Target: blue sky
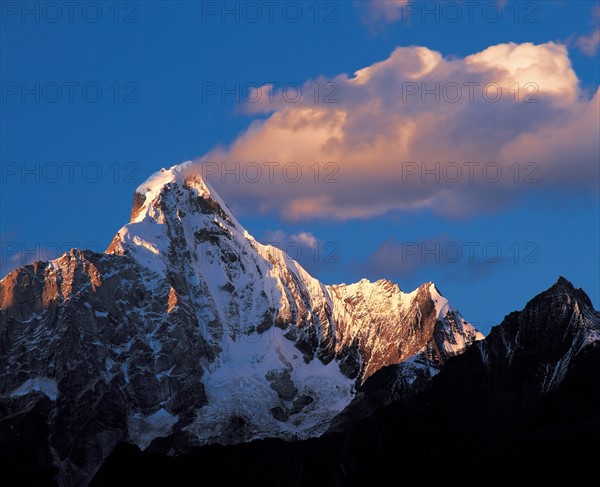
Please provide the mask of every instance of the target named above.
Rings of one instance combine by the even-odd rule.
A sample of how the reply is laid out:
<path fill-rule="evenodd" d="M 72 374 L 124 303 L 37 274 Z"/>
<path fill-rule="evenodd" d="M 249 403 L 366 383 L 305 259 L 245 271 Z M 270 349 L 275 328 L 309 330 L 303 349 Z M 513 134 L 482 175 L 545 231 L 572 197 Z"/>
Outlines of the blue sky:
<path fill-rule="evenodd" d="M 2 99 L 0 129 L 2 274 L 36 256 L 52 258 L 73 245 L 103 251 L 119 228 L 128 221 L 134 188 L 153 172 L 189 159 L 234 158 L 240 154 L 231 144 L 238 140 L 249 158 L 276 155 L 278 116 L 321 113 L 325 132 L 335 126 L 333 112 L 346 110 L 353 127 L 342 134 L 344 154 L 365 154 L 361 167 L 342 157 L 335 161 L 337 182 L 327 186 L 305 180 L 291 187 L 278 180 L 270 185 L 215 184 L 248 230 L 260 240 L 278 242 L 326 284 L 387 277 L 409 291 L 425 281 L 434 281 L 457 309 L 484 331 L 563 275 L 587 291 L 596 306 L 600 300 L 600 244 L 597 163 L 598 137 L 581 130 L 599 123 L 592 99 L 599 86 L 598 1 L 484 2 L 469 15 L 466 2 L 372 4 L 368 2 L 282 2 L 270 12 L 268 2 L 143 2 L 84 2 L 71 12 L 63 3 L 32 2 L 3 2 L 0 23 Z M 505 55 L 495 51 L 486 57 L 468 58 L 493 46 L 510 43 L 553 46 L 521 49 L 522 57 L 541 55 L 542 62 L 556 61 L 557 76 L 531 68 L 522 80 L 540 80 L 539 105 L 476 103 L 462 108 L 442 102 L 400 104 L 398 86 L 418 79 L 409 74 L 437 52 L 443 57 L 425 83 L 463 82 L 462 73 L 473 75 L 467 58 L 488 69 L 486 81 L 495 81 Z M 507 183 L 506 175 L 499 184 L 460 181 L 459 190 L 428 180 L 421 184 L 418 173 L 393 186 L 386 170 L 397 161 L 433 161 L 449 147 L 461 147 L 463 160 L 488 161 L 499 154 L 523 154 L 517 182 Z M 381 168 L 379 158 L 390 154 L 365 149 L 379 132 L 403 131 L 413 122 L 422 142 Z M 303 88 L 303 103 L 290 105 L 275 88 L 273 104 L 248 104 L 242 88 L 270 83 Z M 387 60 L 359 85 L 352 79 L 356 71 Z M 321 90 L 315 107 L 305 101 L 311 80 Z M 306 207 L 302 194 L 328 204 Z M 336 104 L 327 106 L 322 100 L 331 87 Z M 534 185 L 523 182 L 532 169 L 538 170 Z M 516 130 L 533 134 L 531 139 L 516 141 Z M 374 116 L 369 111 L 375 100 L 382 105 Z M 322 179 L 327 159 L 317 159 Z M 544 124 L 549 126 L 543 137 L 534 134 Z M 536 167 L 523 167 L 527 161 L 536 161 Z"/>

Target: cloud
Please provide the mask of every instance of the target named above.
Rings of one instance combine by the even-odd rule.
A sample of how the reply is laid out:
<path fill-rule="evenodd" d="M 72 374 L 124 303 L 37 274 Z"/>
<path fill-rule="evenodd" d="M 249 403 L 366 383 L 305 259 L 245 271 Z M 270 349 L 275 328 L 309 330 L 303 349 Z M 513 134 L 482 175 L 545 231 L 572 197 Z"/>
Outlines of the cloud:
<path fill-rule="evenodd" d="M 275 211 L 287 219 L 318 218 L 343 220 L 370 217 L 392 211 L 428 210 L 451 217 L 463 217 L 493 211 L 515 204 L 523 194 L 550 189 L 598 194 L 600 148 L 598 144 L 600 95 L 584 92 L 572 68 L 565 46 L 551 42 L 539 45 L 507 43 L 493 46 L 465 58 L 446 57 L 425 47 L 397 47 L 388 58 L 361 69 L 354 74 L 308 80 L 294 103 L 280 91 L 246 106 L 246 110 L 264 118 L 253 122 L 229 147 L 218 147 L 198 159 L 198 167 L 236 211 Z"/>
<path fill-rule="evenodd" d="M 38 244 L 28 246 L 23 242 L 19 242 L 4 240 L 0 240 L 1 249 L 0 254 L 0 279 L 4 278 L 8 273 L 17 268 L 31 264 L 38 261 L 47 261 L 56 258 L 60 255 L 56 248 L 47 245 L 43 247 Z"/>
<path fill-rule="evenodd" d="M 437 23 L 443 22 L 456 23 L 462 16 L 471 18 L 476 11 L 482 14 L 484 20 L 488 20 L 488 15 L 500 17 L 508 0 L 487 1 L 482 8 L 478 2 L 470 5 L 466 2 L 414 0 L 355 0 L 354 4 L 361 21 L 368 26 L 371 32 L 375 33 L 387 24 L 399 22 L 407 24 L 413 21 L 418 21 L 424 24 L 428 22 Z M 494 14 L 488 12 L 489 4 L 495 4 L 496 8 Z"/>
<path fill-rule="evenodd" d="M 374 26 L 381 23 L 392 23 L 398 21 L 402 15 L 402 10 L 407 3 L 409 3 L 408 0 L 369 0 L 367 1 L 359 1 L 355 2 L 359 14 L 364 23 L 370 26 Z"/>
<path fill-rule="evenodd" d="M 334 242 L 325 242 L 319 239 L 309 232 L 303 231 L 295 233 L 288 233 L 282 230 L 267 230 L 258 241 L 266 245 L 271 245 L 280 249 L 287 253 L 290 257 L 297 261 L 308 271 L 313 275 L 319 275 L 320 271 L 331 270 L 331 265 L 340 263 L 339 250 L 339 246 Z"/>
<path fill-rule="evenodd" d="M 594 56 L 597 52 L 600 45 L 600 28 L 596 28 L 591 34 L 578 37 L 577 42 L 578 47 L 580 48 L 582 52 L 589 56 Z"/>
<path fill-rule="evenodd" d="M 600 6 L 595 6 L 592 10 L 592 16 L 594 27 L 590 34 L 577 37 L 576 42 L 577 47 L 585 54 L 589 56 L 595 56 L 600 46 Z"/>
<path fill-rule="evenodd" d="M 272 245 L 282 249 L 288 244 L 295 244 L 307 247 L 312 247 L 317 243 L 317 239 L 311 232 L 300 232 L 293 234 L 288 234 L 282 230 L 270 230 L 265 232 L 262 241 L 263 243 Z"/>
<path fill-rule="evenodd" d="M 528 264 L 536 264 L 539 249 L 536 243 L 528 241 L 518 253 L 514 246 L 514 242 L 452 240 L 446 233 L 425 240 L 415 241 L 400 241 L 392 238 L 381 243 L 365 261 L 358 263 L 354 266 L 359 273 L 374 279 L 385 277 L 392 280 L 400 278 L 418 277 L 422 271 L 424 276 L 430 275 L 432 268 L 453 279 L 479 279 L 489 274 L 499 263 L 502 268 L 515 263 L 515 258 Z"/>

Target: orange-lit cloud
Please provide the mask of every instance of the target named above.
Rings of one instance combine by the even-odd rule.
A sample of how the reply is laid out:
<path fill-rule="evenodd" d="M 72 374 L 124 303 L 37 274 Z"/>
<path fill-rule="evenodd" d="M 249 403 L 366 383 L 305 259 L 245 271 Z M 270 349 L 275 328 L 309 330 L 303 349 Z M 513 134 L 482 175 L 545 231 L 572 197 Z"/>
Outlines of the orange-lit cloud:
<path fill-rule="evenodd" d="M 395 210 L 428 209 L 454 217 L 479 213 L 513 203 L 523 193 L 549 187 L 597 191 L 600 123 L 598 117 L 600 96 L 584 92 L 572 68 L 566 47 L 550 42 L 543 45 L 504 43 L 463 58 L 447 58 L 424 47 L 398 47 L 388 58 L 357 71 L 353 76 L 342 74 L 330 79 L 309 80 L 302 88 L 303 97 L 291 103 L 279 95 L 246 105 L 246 111 L 268 117 L 255 122 L 228 147 L 216 148 L 198 160 L 226 166 L 230 172 L 220 170 L 208 179 L 237 210 L 277 211 L 286 218 L 363 218 Z M 261 164 L 264 172 L 259 178 L 242 173 L 250 164 Z M 272 162 L 270 179 L 265 169 Z M 239 183 L 235 182 L 236 162 Z M 315 85 L 321 90 L 316 98 Z"/>

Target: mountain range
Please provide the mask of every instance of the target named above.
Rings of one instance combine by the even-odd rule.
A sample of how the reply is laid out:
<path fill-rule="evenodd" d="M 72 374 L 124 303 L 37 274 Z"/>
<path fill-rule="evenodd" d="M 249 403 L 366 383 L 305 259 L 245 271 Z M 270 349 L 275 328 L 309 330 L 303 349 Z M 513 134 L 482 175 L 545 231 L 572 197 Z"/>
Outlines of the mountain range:
<path fill-rule="evenodd" d="M 119 230 L 104 254 L 74 249 L 52 261 L 33 263 L 10 272 L 0 282 L 0 477 L 27 485 L 198 485 L 206 469 L 219 468 L 223 482 L 247 482 L 268 485 L 363 485 L 401 471 L 403 480 L 459 478 L 471 470 L 510 478 L 561 471 L 573 463 L 584 469 L 600 452 L 600 344 L 600 316 L 585 293 L 562 278 L 484 336 L 455 310 L 432 282 L 407 293 L 388 280 L 327 286 L 316 280 L 282 250 L 256 241 L 240 224 L 219 195 L 194 170 L 194 164 L 186 163 L 156 173 L 135 190 L 130 222 Z"/>

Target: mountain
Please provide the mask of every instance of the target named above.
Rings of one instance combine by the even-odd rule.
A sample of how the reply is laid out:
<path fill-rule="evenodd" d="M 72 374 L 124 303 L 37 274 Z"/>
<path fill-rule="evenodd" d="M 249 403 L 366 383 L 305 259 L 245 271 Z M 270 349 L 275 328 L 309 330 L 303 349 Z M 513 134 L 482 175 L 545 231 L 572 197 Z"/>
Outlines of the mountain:
<path fill-rule="evenodd" d="M 339 414 L 353 404 L 359 390 L 383 369 L 402 363 L 403 395 L 417 394 L 446 364 L 483 336 L 454 310 L 431 282 L 407 294 L 388 280 L 331 286 L 321 284 L 281 250 L 261 244 L 246 232 L 213 189 L 186 163 L 154 174 L 135 191 L 130 222 L 118 231 L 104 255 L 75 249 L 52 261 L 35 263 L 12 271 L 0 281 L 0 470 L 5 478 L 16 477 L 23 483 L 87 485 L 117 445 L 129 445 L 161 455 L 182 456 L 206 444 L 234 445 L 274 437 L 290 443 L 319 437 L 339 422 Z"/>
<path fill-rule="evenodd" d="M 296 486 L 311 485 L 346 486 L 378 485 L 395 478 L 399 482 L 457 482 L 463 485 L 505 485 L 517 482 L 573 482 L 590 477 L 600 453 L 600 313 L 594 309 L 587 295 L 562 277 L 554 285 L 531 300 L 522 311 L 509 314 L 485 339 L 474 343 L 462 354 L 450 358 L 424 387 L 407 394 L 402 374 L 406 363 L 387 366 L 377 371 L 364 382 L 349 406 L 337 417 L 335 426 L 319 437 L 296 442 L 273 439 L 256 441 L 224 448 L 213 445 L 192 449 L 180 457 L 168 457 L 151 448 L 143 452 L 134 446 L 122 444 L 114 450 L 93 481 L 92 486 L 107 486 L 119 481 L 157 485 L 169 482 L 179 485 L 196 485 L 195 480 L 207 469 L 215 469 L 224 484 Z"/>

